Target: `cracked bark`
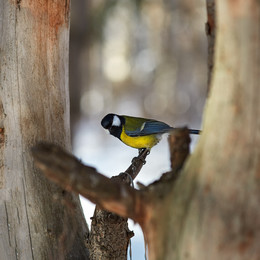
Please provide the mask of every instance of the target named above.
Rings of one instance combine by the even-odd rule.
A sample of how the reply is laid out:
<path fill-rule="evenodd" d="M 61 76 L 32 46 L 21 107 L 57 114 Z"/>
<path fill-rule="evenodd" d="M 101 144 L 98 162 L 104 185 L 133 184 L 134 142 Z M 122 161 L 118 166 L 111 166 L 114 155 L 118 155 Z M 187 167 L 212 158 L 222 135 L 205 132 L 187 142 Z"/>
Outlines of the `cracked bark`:
<path fill-rule="evenodd" d="M 87 259 L 87 250 L 84 243 L 84 239 L 87 229 L 78 198 L 67 193 L 38 174 L 34 166 L 30 150 L 31 146 L 41 140 L 52 141 L 70 150 L 68 78 L 69 9 L 70 5 L 68 1 L 8 1 L 0 0 L 0 87 L 0 211 L 0 251 L 1 259 Z"/>

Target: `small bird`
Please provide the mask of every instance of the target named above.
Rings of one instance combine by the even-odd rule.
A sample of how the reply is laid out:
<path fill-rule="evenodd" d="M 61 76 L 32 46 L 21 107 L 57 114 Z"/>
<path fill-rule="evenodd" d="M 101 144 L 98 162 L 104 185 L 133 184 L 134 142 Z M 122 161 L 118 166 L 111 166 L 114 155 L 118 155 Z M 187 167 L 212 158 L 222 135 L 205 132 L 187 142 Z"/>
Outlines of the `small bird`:
<path fill-rule="evenodd" d="M 101 124 L 105 129 L 109 130 L 110 134 L 120 139 L 122 142 L 131 147 L 139 149 L 140 153 L 144 148 L 149 150 L 158 143 L 161 139 L 162 134 L 170 132 L 177 128 L 174 128 L 165 123 L 151 119 L 127 116 L 123 115 L 119 115 L 110 113 L 108 114 L 102 119 Z M 189 134 L 200 134 L 200 130 L 189 129 Z"/>

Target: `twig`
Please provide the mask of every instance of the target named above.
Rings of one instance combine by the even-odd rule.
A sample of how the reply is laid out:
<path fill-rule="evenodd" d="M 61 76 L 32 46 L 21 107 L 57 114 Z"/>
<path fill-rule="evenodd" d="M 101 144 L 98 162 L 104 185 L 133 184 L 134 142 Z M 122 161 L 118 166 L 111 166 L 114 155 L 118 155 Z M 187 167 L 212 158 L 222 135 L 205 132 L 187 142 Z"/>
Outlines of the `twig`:
<path fill-rule="evenodd" d="M 125 182 L 129 184 L 132 184 L 132 182 L 137 176 L 141 170 L 143 166 L 146 162 L 145 160 L 147 156 L 151 152 L 147 149 L 145 149 L 137 156 L 139 157 L 134 157 L 131 164 L 127 169 L 126 171 L 122 173 L 117 176 L 111 177 L 115 180 L 119 180 Z"/>

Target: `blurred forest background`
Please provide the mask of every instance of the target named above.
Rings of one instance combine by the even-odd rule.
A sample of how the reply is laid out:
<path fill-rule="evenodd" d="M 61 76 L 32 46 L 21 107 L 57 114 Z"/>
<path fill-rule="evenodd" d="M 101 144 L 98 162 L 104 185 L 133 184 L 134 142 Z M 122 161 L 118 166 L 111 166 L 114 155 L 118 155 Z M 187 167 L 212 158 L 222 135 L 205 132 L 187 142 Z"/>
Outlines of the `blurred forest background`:
<path fill-rule="evenodd" d="M 199 0 L 194 1 L 184 0 L 72 0 L 71 5 L 70 57 L 70 84 L 72 141 L 74 153 L 86 163 L 95 167 L 102 173 L 108 176 L 116 175 L 123 171 L 127 168 L 137 151 L 120 143 L 116 138 L 107 135 L 100 123 L 103 116 L 110 112 L 157 119 L 165 122 L 173 126 L 187 126 L 200 129 L 203 110 L 207 93 L 207 40 L 205 32 L 206 14 L 205 0 Z M 162 172 L 168 170 L 169 162 L 167 140 L 154 147 L 148 158 L 147 163 L 137 179 L 146 184 L 159 177 Z M 140 244 L 140 236 L 136 235 L 137 243 L 133 243 L 134 254 L 133 259 L 144 259 L 144 246 Z M 88 221 L 94 206 L 83 200 L 84 211 Z M 135 230 L 138 235 L 141 231 Z"/>

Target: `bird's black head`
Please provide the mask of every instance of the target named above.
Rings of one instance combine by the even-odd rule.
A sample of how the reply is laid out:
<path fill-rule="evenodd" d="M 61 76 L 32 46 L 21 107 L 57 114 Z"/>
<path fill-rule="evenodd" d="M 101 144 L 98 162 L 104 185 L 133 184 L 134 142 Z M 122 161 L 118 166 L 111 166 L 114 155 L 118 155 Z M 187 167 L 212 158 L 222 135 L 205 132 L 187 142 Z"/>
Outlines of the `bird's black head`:
<path fill-rule="evenodd" d="M 120 137 L 122 130 L 122 125 L 123 125 L 125 120 L 124 119 L 123 117 L 115 114 L 110 114 L 112 113 L 108 114 L 102 119 L 101 124 L 105 129 L 109 130 L 110 134 L 120 139 Z"/>

